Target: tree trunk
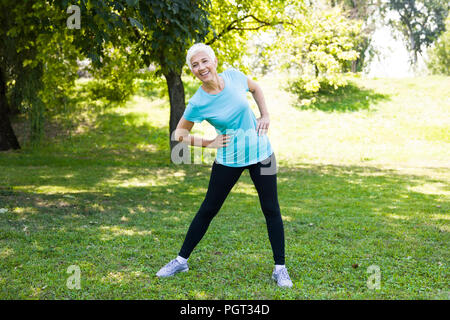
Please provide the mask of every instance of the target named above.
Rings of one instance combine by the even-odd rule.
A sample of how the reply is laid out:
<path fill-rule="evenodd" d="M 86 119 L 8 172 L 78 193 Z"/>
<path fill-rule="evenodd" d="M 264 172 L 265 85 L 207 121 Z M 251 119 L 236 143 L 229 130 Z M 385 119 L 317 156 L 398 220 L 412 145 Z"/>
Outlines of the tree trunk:
<path fill-rule="evenodd" d="M 170 147 L 171 153 L 175 146 L 181 142 L 176 141 L 172 141 L 172 135 L 176 128 L 178 123 L 182 116 L 184 112 L 185 108 L 185 99 L 184 88 L 183 83 L 181 79 L 181 70 L 178 72 L 171 70 L 169 72 L 164 74 L 168 88 L 169 97 L 170 101 L 170 114 L 169 127 Z"/>
<path fill-rule="evenodd" d="M 410 37 L 410 43 L 412 51 L 412 62 L 414 69 L 417 65 L 417 50 L 415 41 L 413 36 L 411 32 Z"/>
<path fill-rule="evenodd" d="M 408 23 L 406 23 L 409 35 L 408 34 L 409 38 L 411 52 L 410 52 L 412 59 L 411 63 L 414 71 L 416 71 L 417 63 L 417 49 L 416 47 L 417 45 L 415 41 L 412 26 Z"/>
<path fill-rule="evenodd" d="M 2 69 L 0 69 L 0 151 L 4 151 L 12 149 L 20 149 L 20 146 L 14 132 L 10 122 L 8 112 L 9 114 L 9 109 L 7 104 L 6 91 L 6 79 Z"/>
<path fill-rule="evenodd" d="M 356 73 L 357 71 L 357 65 L 358 59 L 354 60 L 353 59 L 351 66 L 351 71 L 352 73 Z"/>

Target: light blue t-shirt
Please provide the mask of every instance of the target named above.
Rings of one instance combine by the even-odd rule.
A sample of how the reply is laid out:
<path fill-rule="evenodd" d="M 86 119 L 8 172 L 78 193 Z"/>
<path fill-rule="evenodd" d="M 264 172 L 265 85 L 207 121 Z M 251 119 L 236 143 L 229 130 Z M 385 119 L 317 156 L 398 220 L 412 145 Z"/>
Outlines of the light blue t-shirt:
<path fill-rule="evenodd" d="M 266 159 L 271 155 L 273 151 L 268 138 L 266 134 L 259 136 L 256 131 L 257 121 L 255 116 L 248 103 L 246 94 L 249 89 L 246 75 L 233 68 L 231 68 L 218 75 L 224 79 L 225 85 L 224 89 L 218 94 L 209 94 L 200 87 L 189 101 L 184 113 L 184 118 L 190 121 L 199 123 L 205 120 L 215 127 L 218 134 L 231 134 L 229 146 L 217 149 L 216 161 L 221 164 L 233 167 L 238 167 L 250 165 Z"/>

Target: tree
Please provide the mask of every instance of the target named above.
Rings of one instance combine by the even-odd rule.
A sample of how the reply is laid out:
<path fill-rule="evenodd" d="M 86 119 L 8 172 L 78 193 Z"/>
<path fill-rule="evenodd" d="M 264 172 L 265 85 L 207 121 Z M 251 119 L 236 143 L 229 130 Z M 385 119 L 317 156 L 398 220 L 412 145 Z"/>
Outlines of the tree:
<path fill-rule="evenodd" d="M 131 20 L 135 27 L 135 34 L 144 62 L 148 64 L 155 62 L 160 69 L 156 70 L 165 77 L 168 89 L 170 104 L 169 138 L 176 127 L 185 109 L 185 102 L 184 87 L 181 79 L 182 69 L 185 63 L 185 54 L 190 45 L 195 42 L 203 41 L 208 31 L 209 25 L 208 14 L 206 10 L 209 1 L 189 0 L 160 1 L 129 1 L 137 14 L 135 19 Z M 179 142 L 170 140 L 171 151 Z"/>
<path fill-rule="evenodd" d="M 19 149 L 20 147 L 9 120 L 9 109 L 6 96 L 6 78 L 4 73 L 2 69 L 0 69 L 0 150 Z"/>
<path fill-rule="evenodd" d="M 366 20 L 368 16 L 372 13 L 372 7 L 374 0 L 328 0 L 328 2 L 331 7 L 335 7 L 339 5 L 348 13 L 347 18 Z"/>
<path fill-rule="evenodd" d="M 43 86 L 42 77 L 46 64 L 38 58 L 43 56 L 40 52 L 40 40 L 51 34 L 50 18 L 56 13 L 52 8 L 41 2 L 34 3 L 30 1 L 20 2 L 13 2 L 2 0 L 0 4 L 0 72 L 2 80 L 0 84 L 0 98 L 1 102 L 0 110 L 2 126 L 0 128 L 0 150 L 16 149 L 20 148 L 10 123 L 9 114 L 22 108 L 28 112 L 31 125 L 33 137 L 37 139 L 42 135 L 43 109 L 43 103 L 39 94 Z"/>
<path fill-rule="evenodd" d="M 389 0 L 381 6 L 381 11 L 388 20 L 388 23 L 402 34 L 406 42 L 406 45 L 411 54 L 411 65 L 415 67 L 417 65 L 418 55 L 422 53 L 423 49 L 429 46 L 435 41 L 445 28 L 445 19 L 448 15 L 449 5 L 448 1 L 444 0 Z M 391 18 L 387 15 L 392 11 L 398 14 L 398 18 Z"/>
<path fill-rule="evenodd" d="M 0 134 L 0 150 L 16 149 L 20 147 L 10 124 L 9 116 L 11 109 L 21 109 L 26 112 L 31 123 L 31 140 L 39 140 L 42 136 L 45 111 L 54 96 L 51 91 L 54 84 L 68 83 L 75 80 L 66 71 L 70 69 L 63 66 L 74 65 L 75 60 L 79 54 L 78 50 L 82 51 L 99 65 L 104 43 L 117 39 L 120 34 L 116 29 L 121 29 L 125 25 L 123 20 L 116 12 L 123 12 L 126 8 L 121 1 L 109 1 L 106 5 L 104 1 L 78 1 L 83 17 L 83 28 L 79 30 L 70 30 L 66 25 L 68 1 L 21 1 L 17 2 L 1 0 L 0 5 L 0 73 L 1 77 L 0 86 L 0 115 L 1 119 Z"/>
<path fill-rule="evenodd" d="M 446 29 L 436 41 L 434 47 L 429 50 L 429 60 L 427 64 L 430 71 L 435 74 L 440 74 L 450 76 L 450 16 L 448 16 L 446 20 Z"/>
<path fill-rule="evenodd" d="M 362 22 L 362 26 L 356 42 L 355 49 L 358 53 L 358 58 L 350 63 L 352 72 L 361 71 L 372 57 L 371 55 L 372 51 L 366 49 L 370 47 L 372 35 L 375 30 L 375 20 L 370 18 L 378 8 L 376 4 L 375 5 L 376 0 L 327 0 L 331 7 L 335 7 L 340 6 L 342 9 L 346 17 L 350 19 Z"/>
<path fill-rule="evenodd" d="M 206 39 L 206 44 L 211 45 L 216 51 L 222 62 L 240 68 L 244 71 L 248 71 L 242 60 L 248 51 L 248 40 L 251 35 L 261 31 L 270 31 L 284 24 L 293 23 L 288 16 L 284 15 L 286 9 L 292 6 L 303 7 L 303 0 L 243 0 L 238 2 L 227 0 L 213 0 L 209 10 L 211 27 Z"/>
<path fill-rule="evenodd" d="M 108 60 L 105 51 L 110 43 L 118 48 L 131 41 L 138 44 L 132 48 L 137 50 L 146 64 L 154 62 L 159 66 L 159 72 L 165 76 L 168 87 L 171 109 L 169 129 L 171 133 L 174 130 L 185 108 L 184 91 L 181 74 L 187 48 L 195 41 L 202 41 L 208 32 L 209 21 L 205 10 L 208 0 L 175 0 L 171 1 L 159 0 L 116 0 L 108 1 L 94 0 L 88 1 L 78 0 L 70 3 L 79 7 L 82 19 L 81 28 L 68 31 L 66 24 L 68 1 L 33 2 L 16 3 L 5 0 L 1 0 L 2 30 L 0 30 L 0 38 L 3 45 L 0 52 L 3 74 L 7 74 L 5 83 L 16 83 L 9 89 L 17 92 L 18 104 L 29 104 L 28 111 L 31 119 L 38 119 L 36 126 L 32 126 L 33 132 L 41 130 L 45 106 L 41 97 L 43 90 L 43 77 L 50 51 L 46 50 L 40 54 L 42 41 L 35 41 L 48 35 L 47 41 L 64 33 L 64 46 L 72 46 L 82 55 L 91 59 L 95 67 L 100 67 Z M 2 139 L 10 137 L 2 125 L 0 129 Z M 7 101 L 7 84 L 0 92 L 5 92 L 2 101 Z M 8 112 L 6 104 L 2 103 L 2 117 Z M 9 123 L 8 118 L 1 118 Z"/>
<path fill-rule="evenodd" d="M 280 31 L 277 41 L 278 47 L 275 56 L 278 61 L 284 55 L 282 67 L 297 71 L 298 75 L 290 84 L 290 89 L 305 99 L 314 98 L 318 91 L 328 88 L 332 90 L 347 84 L 343 74 L 348 63 L 354 60 L 359 56 L 355 48 L 361 26 L 360 22 L 346 18 L 339 7 L 331 8 L 323 8 L 319 10 L 311 6 L 307 11 L 295 13 L 295 23 Z"/>

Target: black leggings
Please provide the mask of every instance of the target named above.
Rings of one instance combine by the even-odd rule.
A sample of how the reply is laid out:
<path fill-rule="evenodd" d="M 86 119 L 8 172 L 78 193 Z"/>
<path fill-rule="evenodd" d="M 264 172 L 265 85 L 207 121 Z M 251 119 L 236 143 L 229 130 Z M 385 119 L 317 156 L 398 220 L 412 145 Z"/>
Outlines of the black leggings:
<path fill-rule="evenodd" d="M 250 176 L 257 190 L 262 210 L 265 216 L 269 238 L 273 253 L 275 264 L 285 265 L 284 230 L 278 201 L 277 190 L 276 160 L 274 153 L 268 158 L 260 162 L 248 166 L 240 167 L 233 167 L 225 166 L 214 161 L 212 166 L 211 175 L 207 192 L 204 200 L 196 215 L 192 221 L 181 249 L 179 255 L 187 259 L 206 232 L 212 220 L 219 211 L 229 193 L 245 169 L 249 169 Z"/>

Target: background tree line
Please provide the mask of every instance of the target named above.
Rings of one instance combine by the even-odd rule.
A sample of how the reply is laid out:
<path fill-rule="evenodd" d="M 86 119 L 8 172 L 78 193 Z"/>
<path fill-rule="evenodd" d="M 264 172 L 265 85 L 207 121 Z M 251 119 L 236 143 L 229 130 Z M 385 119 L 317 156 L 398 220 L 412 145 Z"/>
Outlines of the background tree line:
<path fill-rule="evenodd" d="M 155 75 L 164 77 L 170 102 L 170 110 L 168 140 L 172 149 L 178 142 L 170 141 L 170 137 L 184 111 L 186 103 L 182 75 L 186 73 L 185 56 L 187 50 L 195 41 L 211 44 L 224 66 L 232 65 L 246 71 L 256 67 L 263 73 L 269 69 L 289 70 L 296 75 L 296 80 L 290 84 L 293 90 L 307 98 L 312 98 L 321 90 L 331 91 L 346 85 L 344 73 L 361 71 L 373 28 L 369 18 L 376 11 L 384 15 L 391 24 L 402 32 L 411 54 L 411 64 L 417 63 L 417 55 L 433 44 L 432 62 L 434 71 L 448 73 L 448 31 L 444 33 L 449 4 L 443 0 L 421 1 L 396 1 L 347 0 L 319 1 L 297 0 L 114 0 L 82 0 L 72 1 L 64 0 L 14 1 L 0 0 L 0 151 L 21 148 L 10 123 L 11 116 L 24 113 L 30 121 L 30 141 L 42 142 L 45 119 L 51 115 L 63 112 L 78 77 L 79 61 L 86 59 L 91 61 L 89 72 L 93 75 L 98 96 L 106 96 L 112 101 L 123 103 L 135 92 L 134 79 L 140 76 L 139 71 L 151 65 L 156 66 Z M 81 29 L 67 28 L 67 9 L 71 4 L 80 7 Z M 253 35 L 265 33 L 268 41 L 252 45 Z M 254 57 L 253 63 L 245 62 L 246 54 Z M 397 18 L 390 16 L 387 12 L 397 12 Z"/>

